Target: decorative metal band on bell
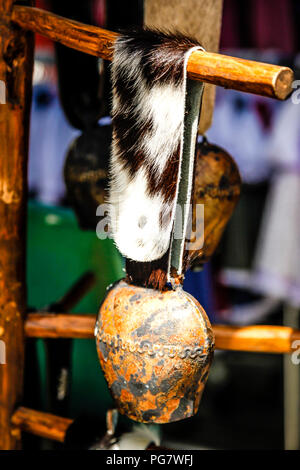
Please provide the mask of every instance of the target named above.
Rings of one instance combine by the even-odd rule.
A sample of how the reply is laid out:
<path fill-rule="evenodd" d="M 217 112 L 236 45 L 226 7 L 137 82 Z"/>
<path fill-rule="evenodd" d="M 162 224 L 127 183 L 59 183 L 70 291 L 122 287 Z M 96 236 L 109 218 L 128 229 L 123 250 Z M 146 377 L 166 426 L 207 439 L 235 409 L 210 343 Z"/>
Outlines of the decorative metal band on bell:
<path fill-rule="evenodd" d="M 213 355 L 214 343 L 214 335 L 206 313 L 198 302 L 180 286 L 175 290 L 160 291 L 131 285 L 122 280 L 110 289 L 100 309 L 95 332 L 99 359 L 112 395 L 120 412 L 137 421 L 148 423 L 167 423 L 184 419 L 193 416 L 197 411 L 207 378 Z"/>

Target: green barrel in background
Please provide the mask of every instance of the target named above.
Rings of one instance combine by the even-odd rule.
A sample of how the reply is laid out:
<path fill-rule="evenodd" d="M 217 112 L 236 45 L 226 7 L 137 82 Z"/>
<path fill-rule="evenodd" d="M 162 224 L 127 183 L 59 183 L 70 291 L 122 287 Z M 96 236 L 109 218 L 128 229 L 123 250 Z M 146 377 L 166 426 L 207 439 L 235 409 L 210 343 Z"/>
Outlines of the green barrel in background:
<path fill-rule="evenodd" d="M 79 229 L 74 213 L 71 209 L 56 207 L 48 207 L 31 201 L 28 206 L 27 266 L 28 306 L 39 309 L 58 300 L 82 274 L 88 271 L 93 271 L 97 277 L 97 283 L 91 290 L 72 311 L 79 313 L 97 313 L 108 285 L 124 276 L 123 261 L 111 239 L 99 240 L 96 235 L 96 231 L 83 231 Z M 72 370 L 71 397 L 69 415 L 73 417 L 83 414 L 103 415 L 112 402 L 97 356 L 94 340 L 74 339 L 72 351 Z M 43 340 L 37 340 L 38 361 L 41 386 L 41 395 L 40 400 L 45 410 L 46 404 L 46 377 L 45 370 L 46 364 Z"/>

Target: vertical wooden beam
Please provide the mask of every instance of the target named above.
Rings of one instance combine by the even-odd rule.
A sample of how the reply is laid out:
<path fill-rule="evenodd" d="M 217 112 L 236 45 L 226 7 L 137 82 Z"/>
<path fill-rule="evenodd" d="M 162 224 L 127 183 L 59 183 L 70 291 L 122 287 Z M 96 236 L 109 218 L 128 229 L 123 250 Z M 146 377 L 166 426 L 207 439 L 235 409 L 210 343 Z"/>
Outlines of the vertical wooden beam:
<path fill-rule="evenodd" d="M 0 104 L 0 326 L 1 340 L 5 343 L 6 357 L 5 364 L 0 364 L 0 449 L 11 449 L 20 448 L 20 433 L 18 429 L 11 427 L 11 417 L 15 407 L 22 397 L 24 356 L 24 343 L 23 320 L 26 304 L 25 265 L 26 219 L 27 160 L 30 106 L 31 100 L 33 51 L 34 46 L 32 33 L 25 32 L 10 23 L 11 10 L 14 0 L 0 0 L 0 79 L 4 84 L 6 91 L 6 104 Z"/>
<path fill-rule="evenodd" d="M 218 52 L 221 32 L 222 11 L 223 7 L 223 0 L 145 0 L 145 24 L 150 27 L 154 27 L 174 31 L 174 29 L 196 38 L 208 52 Z M 213 113 L 215 98 L 215 85 L 205 84 L 201 115 L 199 126 L 199 131 L 202 135 L 207 131 L 212 122 Z"/>

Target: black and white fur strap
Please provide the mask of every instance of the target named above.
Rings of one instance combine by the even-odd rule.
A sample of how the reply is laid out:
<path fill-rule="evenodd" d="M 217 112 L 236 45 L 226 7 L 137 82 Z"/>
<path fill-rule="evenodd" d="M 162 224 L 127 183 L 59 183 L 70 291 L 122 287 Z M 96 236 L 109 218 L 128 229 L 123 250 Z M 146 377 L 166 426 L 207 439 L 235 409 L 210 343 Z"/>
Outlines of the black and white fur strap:
<path fill-rule="evenodd" d="M 191 196 L 193 168 L 198 120 L 203 87 L 202 83 L 187 80 L 186 64 L 191 52 L 202 47 L 196 42 L 179 34 L 175 35 L 149 30 L 120 35 L 115 44 L 112 66 L 113 100 L 112 118 L 113 122 L 113 140 L 111 153 L 109 202 L 112 232 L 116 244 L 122 254 L 135 261 L 151 261 L 161 258 L 167 251 L 172 243 L 177 204 L 189 204 Z M 187 215 L 183 216 L 183 239 L 175 244 L 173 258 L 173 265 L 183 249 L 184 238 Z M 178 262 L 176 267 L 180 272 L 180 267 Z"/>

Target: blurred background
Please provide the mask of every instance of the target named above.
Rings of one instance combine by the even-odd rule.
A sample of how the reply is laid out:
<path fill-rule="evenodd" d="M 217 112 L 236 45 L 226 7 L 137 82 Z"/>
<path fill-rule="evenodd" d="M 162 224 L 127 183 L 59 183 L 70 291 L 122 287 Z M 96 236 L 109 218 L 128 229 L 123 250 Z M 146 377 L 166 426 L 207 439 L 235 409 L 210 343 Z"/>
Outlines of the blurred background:
<path fill-rule="evenodd" d="M 299 326 L 300 278 L 300 106 L 296 95 L 283 102 L 218 88 L 212 126 L 206 134 L 209 141 L 226 149 L 238 164 L 243 182 L 242 195 L 215 255 L 202 271 L 188 271 L 184 288 L 200 301 L 213 323 L 244 325 L 265 324 Z M 88 270 L 96 274 L 96 284 L 75 308 L 74 312 L 96 314 L 107 286 L 124 275 L 123 260 L 110 239 L 99 240 L 96 235 L 96 217 L 92 220 L 80 207 L 79 199 L 89 198 L 88 185 L 78 189 L 76 175 L 83 173 L 92 163 L 95 150 L 103 163 L 103 176 L 96 181 L 99 194 L 105 186 L 110 137 L 110 93 L 107 64 L 95 58 L 70 50 L 37 36 L 36 41 L 30 140 L 29 173 L 28 248 L 28 300 L 31 308 L 41 309 L 56 302 Z M 165 447 L 187 449 L 269 449 L 300 448 L 299 420 L 299 366 L 293 366 L 288 358 L 277 355 L 217 351 L 198 415 L 187 421 L 162 426 L 162 442 Z M 54 400 L 55 391 L 49 378 L 54 345 L 50 341 L 28 340 L 26 360 L 25 406 L 55 412 L 60 401 L 60 415 L 81 419 L 88 428 L 96 421 L 103 424 L 106 411 L 113 404 L 97 358 L 94 340 L 60 340 L 59 351 L 65 358 L 59 383 L 60 399 Z M 290 66 L 300 79 L 300 0 L 224 0 L 220 49 L 223 53 L 260 61 Z M 40 1 L 37 6 L 80 21 L 116 30 L 143 23 L 143 0 L 125 2 L 113 0 L 73 1 Z M 25 436 L 27 448 L 50 448 L 51 444 L 36 437 Z M 85 155 L 91 155 L 90 161 L 83 160 Z"/>

